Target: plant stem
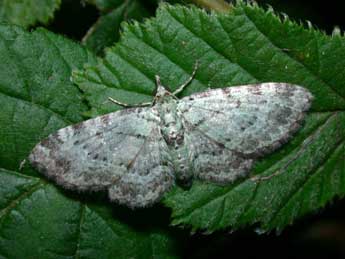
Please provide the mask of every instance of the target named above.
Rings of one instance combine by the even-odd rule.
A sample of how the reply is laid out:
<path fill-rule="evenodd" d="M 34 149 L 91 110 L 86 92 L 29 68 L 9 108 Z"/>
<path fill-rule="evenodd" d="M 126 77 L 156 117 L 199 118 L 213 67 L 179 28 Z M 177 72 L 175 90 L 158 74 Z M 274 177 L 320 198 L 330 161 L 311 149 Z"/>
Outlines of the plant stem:
<path fill-rule="evenodd" d="M 192 0 L 190 1 L 202 7 L 206 8 L 210 10 L 214 10 L 220 12 L 228 12 L 231 8 L 230 4 L 223 0 Z"/>

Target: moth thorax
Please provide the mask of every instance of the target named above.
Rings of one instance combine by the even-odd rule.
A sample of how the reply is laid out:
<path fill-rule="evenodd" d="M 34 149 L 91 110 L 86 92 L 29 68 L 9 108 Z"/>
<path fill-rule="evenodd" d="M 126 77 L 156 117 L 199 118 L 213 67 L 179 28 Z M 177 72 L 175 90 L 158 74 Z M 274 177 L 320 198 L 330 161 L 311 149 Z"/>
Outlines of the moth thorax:
<path fill-rule="evenodd" d="M 176 116 L 173 116 L 175 115 L 171 113 L 167 113 L 163 115 L 163 123 L 167 126 L 171 125 L 172 124 L 176 123 Z"/>
<path fill-rule="evenodd" d="M 184 133 L 182 129 L 179 124 L 173 123 L 170 124 L 161 128 L 162 132 L 162 134 L 165 140 L 170 147 L 176 149 L 181 145 L 183 144 L 184 140 Z"/>

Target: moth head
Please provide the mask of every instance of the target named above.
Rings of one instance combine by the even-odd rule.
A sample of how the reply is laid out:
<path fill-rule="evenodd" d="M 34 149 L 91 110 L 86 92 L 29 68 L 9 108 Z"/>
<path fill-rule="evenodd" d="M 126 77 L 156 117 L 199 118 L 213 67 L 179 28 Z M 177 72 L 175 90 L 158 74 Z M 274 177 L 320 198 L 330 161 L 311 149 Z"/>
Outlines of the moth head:
<path fill-rule="evenodd" d="M 160 81 L 160 77 L 157 75 L 155 76 L 156 82 L 156 87 L 155 102 L 159 101 L 160 100 L 164 99 L 164 97 L 168 96 L 172 96 L 172 94 L 167 88 L 162 85 Z"/>

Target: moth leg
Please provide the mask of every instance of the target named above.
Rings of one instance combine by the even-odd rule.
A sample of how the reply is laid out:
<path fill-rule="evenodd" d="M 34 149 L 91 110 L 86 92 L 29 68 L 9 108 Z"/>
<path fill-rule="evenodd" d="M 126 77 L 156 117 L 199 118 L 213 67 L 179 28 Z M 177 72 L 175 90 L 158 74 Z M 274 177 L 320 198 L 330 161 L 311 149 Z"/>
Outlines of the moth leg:
<path fill-rule="evenodd" d="M 194 69 L 191 76 L 188 78 L 186 82 L 181 85 L 178 89 L 173 92 L 173 95 L 177 95 L 184 90 L 185 87 L 191 83 L 191 82 L 194 78 L 198 68 L 199 64 L 198 60 L 195 62 Z"/>
<path fill-rule="evenodd" d="M 123 103 L 119 101 L 112 98 L 113 97 L 108 97 L 109 100 L 114 103 L 123 107 L 128 108 L 135 107 L 139 107 L 152 106 L 152 102 L 148 102 L 135 104 L 129 104 Z"/>
<path fill-rule="evenodd" d="M 290 163 L 292 161 L 289 161 L 284 167 L 275 171 L 275 172 L 270 175 L 264 176 L 256 175 L 249 178 L 249 180 L 250 180 L 256 183 L 260 183 L 261 182 L 270 180 L 270 179 L 275 177 L 284 173 L 285 170 Z"/>
<path fill-rule="evenodd" d="M 281 170 L 279 170 L 274 173 L 270 175 L 266 176 L 254 176 L 250 178 L 251 181 L 256 182 L 266 181 L 271 179 L 272 178 L 281 174 L 282 174 Z"/>
<path fill-rule="evenodd" d="M 21 161 L 19 167 L 19 171 L 23 171 L 22 170 L 24 167 L 26 163 L 26 159 L 25 159 Z"/>

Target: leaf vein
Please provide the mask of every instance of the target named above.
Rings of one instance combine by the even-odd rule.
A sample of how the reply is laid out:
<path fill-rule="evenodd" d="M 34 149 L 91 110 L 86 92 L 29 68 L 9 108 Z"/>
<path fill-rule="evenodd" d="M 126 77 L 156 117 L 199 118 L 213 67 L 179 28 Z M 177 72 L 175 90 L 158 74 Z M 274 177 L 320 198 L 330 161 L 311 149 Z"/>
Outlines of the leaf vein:
<path fill-rule="evenodd" d="M 328 154 L 319 166 L 314 173 L 309 173 L 305 180 L 299 185 L 295 188 L 295 190 L 293 194 L 288 196 L 285 202 L 282 203 L 282 206 L 279 207 L 271 217 L 270 220 L 270 222 L 272 222 L 278 217 L 279 213 L 280 212 L 291 203 L 292 199 L 302 191 L 303 191 L 303 186 L 304 186 L 308 183 L 311 178 L 316 177 L 317 173 L 318 175 L 321 170 L 321 168 L 326 162 L 327 164 L 328 159 L 334 152 L 343 142 L 344 141 L 340 141 L 339 143 L 333 151 Z"/>
<path fill-rule="evenodd" d="M 75 257 L 76 259 L 80 258 L 80 254 L 79 253 L 80 249 L 81 237 L 81 229 L 83 222 L 84 222 L 86 205 L 81 203 L 79 204 L 81 205 L 80 212 L 80 217 L 79 223 L 77 227 L 76 234 L 78 236 L 76 244 Z"/>
<path fill-rule="evenodd" d="M 146 46 L 151 48 L 151 49 L 156 51 L 156 52 L 160 54 L 164 57 L 166 57 L 168 61 L 180 68 L 186 75 L 190 76 L 191 74 L 179 64 L 170 57 L 169 58 L 168 54 L 163 52 L 157 48 L 152 45 L 148 42 L 143 39 L 137 38 L 138 39 L 142 41 Z M 200 80 L 194 77 L 193 81 L 197 81 L 202 83 L 205 87 L 207 84 L 207 82 L 203 82 Z"/>
<path fill-rule="evenodd" d="M 30 189 L 25 192 L 24 192 L 14 199 L 4 208 L 0 211 L 0 218 L 1 218 L 8 215 L 8 213 L 18 205 L 20 201 L 24 200 L 26 198 L 33 193 L 38 190 L 47 184 L 42 181 L 39 181 L 37 184 L 33 185 Z"/>
<path fill-rule="evenodd" d="M 278 216 L 280 211 L 285 208 L 295 195 L 297 195 L 305 185 L 310 179 L 312 177 L 317 174 L 322 166 L 326 163 L 327 163 L 329 157 L 334 153 L 337 148 L 341 145 L 342 141 L 339 141 L 339 142 L 335 148 L 330 152 L 325 157 L 317 166 L 319 166 L 313 171 L 315 172 L 309 172 L 307 176 L 303 181 L 302 183 L 298 185 L 294 185 L 295 187 L 295 191 L 293 191 L 291 195 L 288 195 L 284 202 L 281 202 L 281 204 L 275 211 L 270 218 L 271 223 L 277 216 Z M 319 128 L 314 134 L 322 130 L 322 129 L 332 117 L 336 116 L 336 114 L 332 115 L 334 116 L 329 117 L 327 121 L 321 126 Z"/>
<path fill-rule="evenodd" d="M 26 100 L 18 96 L 12 95 L 11 95 L 0 90 L 0 94 L 5 95 L 3 96 L 8 97 L 16 100 L 17 101 L 21 101 L 29 105 L 29 106 L 31 105 L 35 106 L 40 109 L 52 114 L 56 116 L 61 120 L 67 124 L 72 124 L 72 122 L 64 118 L 63 115 L 60 114 L 40 104 L 34 103 L 36 102 Z"/>
<path fill-rule="evenodd" d="M 71 72 L 72 71 L 72 67 L 71 66 L 66 59 L 62 53 L 60 49 L 56 43 L 49 37 L 45 34 L 47 33 L 41 33 L 42 36 L 43 34 L 43 36 L 57 52 L 61 59 L 68 68 L 68 70 Z"/>
<path fill-rule="evenodd" d="M 231 64 L 236 65 L 245 73 L 251 76 L 252 78 L 257 80 L 253 75 L 242 66 L 238 63 L 234 62 L 225 54 L 215 48 L 201 36 L 199 35 L 190 28 L 185 24 L 181 22 L 178 18 L 173 15 L 169 9 L 168 10 L 168 11 L 172 18 L 176 21 L 183 27 L 186 29 L 196 37 L 200 39 L 212 50 L 216 53 L 223 57 L 224 59 L 229 61 Z M 227 35 L 227 32 L 226 33 Z"/>
<path fill-rule="evenodd" d="M 15 57 L 14 60 L 15 63 L 17 68 L 20 70 L 20 76 L 28 74 L 27 72 L 28 72 L 24 65 L 22 65 L 23 63 L 19 61 L 18 63 L 18 57 L 17 53 L 16 53 L 11 49 L 7 43 L 7 42 L 1 34 L 0 33 L 0 38 L 4 44 L 6 48 L 7 51 L 10 52 L 12 57 Z M 31 89 L 26 78 L 24 77 L 25 78 L 20 77 L 23 79 L 24 87 L 26 90 L 28 96 L 32 97 Z M 15 76 L 19 76 L 18 74 Z M 22 72 L 25 71 L 26 73 Z M 19 35 L 16 36 L 19 37 Z"/>
<path fill-rule="evenodd" d="M 325 79 L 322 78 L 309 68 L 306 66 L 301 62 L 295 59 L 283 51 L 281 50 L 283 49 L 278 47 L 264 32 L 259 29 L 255 23 L 244 10 L 244 15 L 251 24 L 255 27 L 257 31 L 269 41 L 272 45 L 273 46 L 279 50 L 280 52 L 291 60 L 300 65 L 314 77 L 327 87 L 338 96 L 342 99 L 345 100 L 345 96 L 344 98 L 340 93 L 338 93 L 336 89 L 328 83 L 323 80 Z"/>
<path fill-rule="evenodd" d="M 130 66 L 133 68 L 148 79 L 149 81 L 154 82 L 153 79 L 154 78 L 153 76 L 151 77 L 149 76 L 137 67 L 127 59 L 116 52 L 113 52 L 114 55 L 116 55 Z M 120 77 L 116 69 L 111 66 L 111 63 L 106 60 L 104 60 L 104 64 L 107 69 L 116 76 L 120 83 L 121 85 L 122 83 L 120 82 L 123 81 Z M 124 90 L 129 92 L 133 92 L 142 94 L 152 96 L 152 94 L 145 91 L 139 91 L 143 89 L 137 88 L 135 90 L 127 88 L 128 89 L 122 88 L 116 88 L 119 89 Z M 101 78 L 102 82 L 104 82 L 103 78 Z M 112 88 L 115 88 L 113 87 L 109 86 Z M 127 84 L 122 84 L 124 85 L 126 85 Z M 110 84 L 105 84 L 108 85 Z"/>

